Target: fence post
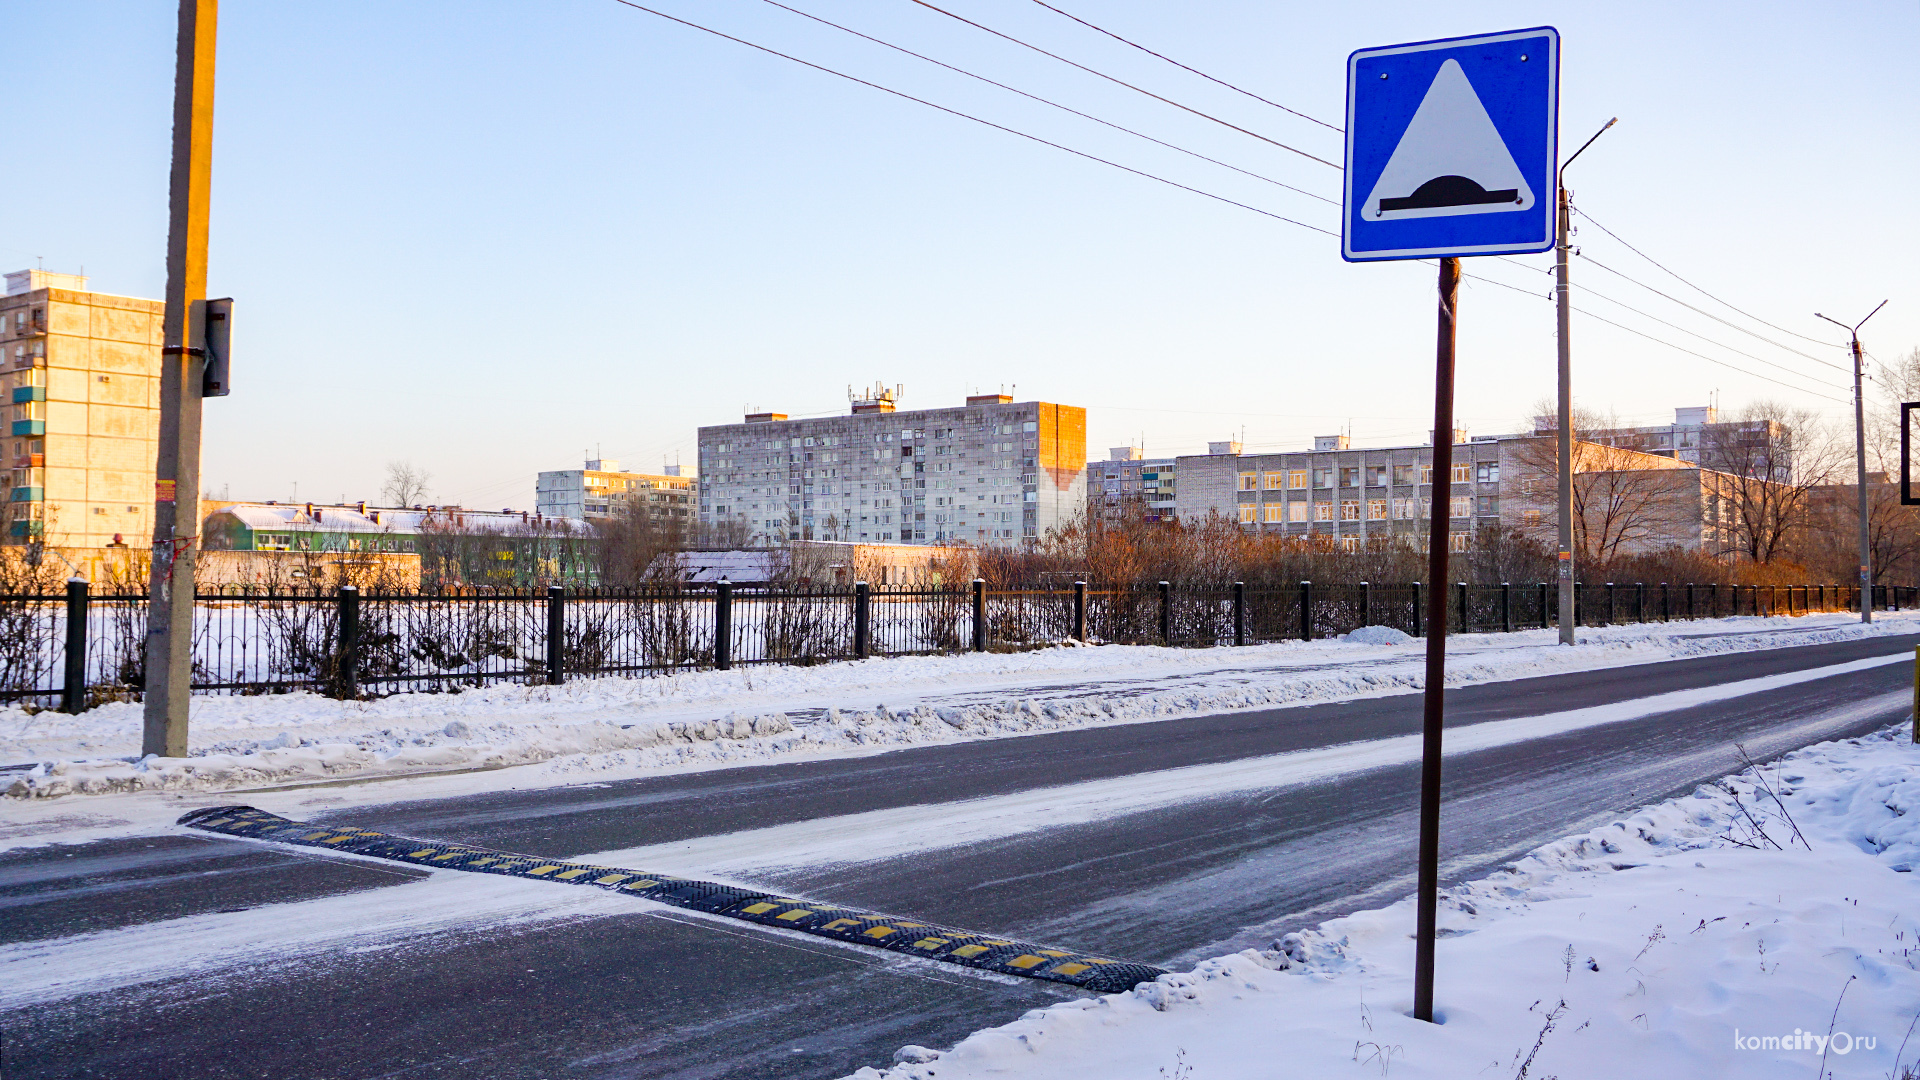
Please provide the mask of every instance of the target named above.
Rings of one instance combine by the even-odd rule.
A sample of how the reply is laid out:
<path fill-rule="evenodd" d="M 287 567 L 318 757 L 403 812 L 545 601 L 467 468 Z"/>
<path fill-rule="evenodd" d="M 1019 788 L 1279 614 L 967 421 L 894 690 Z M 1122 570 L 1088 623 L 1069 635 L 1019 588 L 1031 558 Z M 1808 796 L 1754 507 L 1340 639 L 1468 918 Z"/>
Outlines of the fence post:
<path fill-rule="evenodd" d="M 1511 584 L 1507 582 L 1501 582 L 1501 589 L 1502 625 L 1504 633 L 1512 633 L 1514 629 L 1513 621 L 1512 595 Z"/>
<path fill-rule="evenodd" d="M 977 578 L 972 581 L 972 607 L 973 611 L 972 650 L 977 653 L 986 651 L 987 635 L 986 619 L 985 580 Z"/>
<path fill-rule="evenodd" d="M 336 685 L 334 694 L 336 698 L 351 699 L 357 696 L 357 654 L 359 634 L 359 596 L 357 587 L 350 585 L 339 586 L 337 593 L 338 617 L 338 648 L 335 676 Z"/>
<path fill-rule="evenodd" d="M 1072 638 L 1083 643 L 1087 640 L 1087 583 L 1083 581 L 1074 581 L 1073 588 Z"/>
<path fill-rule="evenodd" d="M 1539 584 L 1540 606 L 1540 630 L 1550 629 L 1552 622 L 1552 613 L 1550 609 L 1550 584 L 1544 582 Z"/>
<path fill-rule="evenodd" d="M 1827 586 L 1823 583 L 1819 588 L 1818 600 L 1819 604 L 1819 611 L 1824 612 L 1828 610 L 1827 597 Z"/>
<path fill-rule="evenodd" d="M 564 587 L 560 585 L 549 585 L 546 592 L 547 614 L 546 682 L 550 685 L 558 685 L 564 682 L 565 646 Z"/>
<path fill-rule="evenodd" d="M 1615 583 L 1607 582 L 1605 586 L 1605 602 L 1603 626 L 1612 626 L 1616 614 L 1615 599 Z"/>
<path fill-rule="evenodd" d="M 870 649 L 870 585 L 863 581 L 855 583 L 854 592 L 854 636 L 853 649 L 855 659 L 865 659 L 869 657 Z"/>
<path fill-rule="evenodd" d="M 1245 620 L 1245 582 L 1234 582 L 1232 586 L 1232 610 L 1234 629 L 1234 646 L 1242 646 L 1246 645 Z"/>
<path fill-rule="evenodd" d="M 86 671 L 89 607 L 89 583 L 77 576 L 68 580 L 66 587 L 66 634 L 61 711 L 70 714 L 79 714 L 85 708 Z"/>
<path fill-rule="evenodd" d="M 715 598 L 714 665 L 717 670 L 729 670 L 731 666 L 732 620 L 731 615 L 732 585 L 729 581 L 723 580 L 716 584 Z"/>
<path fill-rule="evenodd" d="M 1646 591 L 1644 582 L 1637 582 L 1636 587 L 1636 600 L 1635 623 L 1640 624 L 1646 623 L 1645 600 Z"/>
<path fill-rule="evenodd" d="M 1170 647 L 1172 643 L 1171 583 L 1163 580 L 1158 583 L 1158 589 L 1160 605 L 1159 612 L 1159 631 L 1162 644 Z"/>
<path fill-rule="evenodd" d="M 1458 633 L 1464 634 L 1469 632 L 1468 584 L 1464 581 L 1456 583 L 1459 628 Z"/>
<path fill-rule="evenodd" d="M 1661 603 L 1662 623 L 1671 622 L 1671 600 L 1669 583 L 1663 581 L 1660 585 L 1661 593 Z"/>
<path fill-rule="evenodd" d="M 1412 618 L 1413 636 L 1417 638 L 1423 636 L 1422 613 L 1424 609 L 1422 603 L 1422 583 L 1415 581 L 1412 585 L 1413 601 L 1413 614 Z"/>
<path fill-rule="evenodd" d="M 1371 625 L 1371 587 L 1369 582 L 1361 581 L 1360 586 L 1359 625 L 1364 626 Z"/>
<path fill-rule="evenodd" d="M 1301 607 L 1300 628 L 1302 640 L 1309 641 L 1313 640 L 1312 585 L 1311 581 L 1302 580 L 1300 584 L 1300 601 Z"/>

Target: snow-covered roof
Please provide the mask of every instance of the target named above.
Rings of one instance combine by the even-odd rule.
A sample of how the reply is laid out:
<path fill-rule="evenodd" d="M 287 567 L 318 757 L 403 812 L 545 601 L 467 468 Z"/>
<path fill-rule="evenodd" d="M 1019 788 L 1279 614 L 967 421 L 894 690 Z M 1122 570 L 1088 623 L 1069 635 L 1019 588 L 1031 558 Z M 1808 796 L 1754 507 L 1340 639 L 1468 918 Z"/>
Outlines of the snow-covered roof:
<path fill-rule="evenodd" d="M 428 528 L 465 528 L 501 533 L 532 531 L 585 535 L 591 533 L 591 525 L 579 519 L 544 517 L 521 512 L 472 510 L 463 508 L 369 508 L 363 513 L 358 507 L 310 504 L 234 503 L 211 515 L 228 514 L 253 530 L 313 531 L 351 533 L 416 534 Z"/>

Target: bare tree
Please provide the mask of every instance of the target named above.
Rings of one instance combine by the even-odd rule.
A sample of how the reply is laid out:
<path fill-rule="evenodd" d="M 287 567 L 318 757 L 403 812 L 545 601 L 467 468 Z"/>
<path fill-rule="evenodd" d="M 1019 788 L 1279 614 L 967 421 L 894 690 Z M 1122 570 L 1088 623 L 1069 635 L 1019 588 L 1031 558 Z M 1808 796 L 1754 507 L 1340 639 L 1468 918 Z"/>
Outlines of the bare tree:
<path fill-rule="evenodd" d="M 1693 474 L 1676 460 L 1595 442 L 1618 425 L 1611 417 L 1576 410 L 1571 485 L 1574 552 L 1577 566 L 1610 562 L 1626 554 L 1680 543 L 1699 519 L 1698 497 L 1689 497 L 1688 484 Z M 1521 527 L 1526 536 L 1543 544 L 1557 541 L 1558 439 L 1545 436 L 1516 443 L 1512 454 L 1516 475 L 1511 478 L 1520 500 L 1539 508 Z"/>
<path fill-rule="evenodd" d="M 662 558 L 689 549 L 692 536 L 692 523 L 685 517 L 671 513 L 669 509 L 641 499 L 618 500 L 613 516 L 593 522 L 600 539 L 601 577 L 605 583 L 624 586 L 652 582 L 679 581 L 679 567 L 673 558 Z"/>
<path fill-rule="evenodd" d="M 1701 462 L 1723 473 L 1723 517 L 1731 517 L 1725 553 L 1736 554 L 1758 563 L 1770 563 L 1790 552 L 1791 546 L 1808 524 L 1812 491 L 1832 483 L 1844 457 L 1840 441 L 1832 437 L 1814 411 L 1761 400 L 1739 411 L 1734 417 L 1702 431 Z"/>
<path fill-rule="evenodd" d="M 386 479 L 381 492 L 390 506 L 409 507 L 424 501 L 428 496 L 428 484 L 431 479 L 431 474 L 407 461 L 393 460 L 386 464 Z"/>

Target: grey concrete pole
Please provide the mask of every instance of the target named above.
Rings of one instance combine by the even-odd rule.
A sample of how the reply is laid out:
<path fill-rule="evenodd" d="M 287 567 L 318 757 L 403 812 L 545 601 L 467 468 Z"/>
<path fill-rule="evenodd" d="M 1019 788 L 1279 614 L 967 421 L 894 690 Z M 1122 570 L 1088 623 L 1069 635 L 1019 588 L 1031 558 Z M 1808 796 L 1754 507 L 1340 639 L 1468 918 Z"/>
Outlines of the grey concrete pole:
<path fill-rule="evenodd" d="M 179 7 L 167 263 L 150 598 L 145 657 L 143 753 L 182 758 L 188 753 L 188 721 L 200 473 L 202 388 L 205 361 L 203 336 L 207 253 L 217 0 L 181 0 Z"/>
<path fill-rule="evenodd" d="M 1559 644 L 1571 646 L 1575 642 L 1572 481 L 1573 434 L 1572 429 L 1569 268 L 1570 201 L 1568 191 L 1562 185 L 1559 195 L 1555 274 L 1556 282 L 1558 372 L 1556 477 L 1558 510 L 1558 548 L 1557 552 Z"/>

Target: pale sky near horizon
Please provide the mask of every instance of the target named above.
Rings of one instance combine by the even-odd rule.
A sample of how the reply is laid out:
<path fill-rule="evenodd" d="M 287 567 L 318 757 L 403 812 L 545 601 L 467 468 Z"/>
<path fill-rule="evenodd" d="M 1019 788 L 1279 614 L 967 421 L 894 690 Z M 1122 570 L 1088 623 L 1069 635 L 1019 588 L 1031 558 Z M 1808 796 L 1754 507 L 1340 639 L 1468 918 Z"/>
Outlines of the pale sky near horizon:
<path fill-rule="evenodd" d="M 591 448 L 637 469 L 693 459 L 698 425 L 736 422 L 748 406 L 804 415 L 842 412 L 848 384 L 905 383 L 904 408 L 950 406 L 975 387 L 1088 407 L 1090 458 L 1132 441 L 1158 457 L 1242 434 L 1251 449 L 1301 449 L 1315 435 L 1350 429 L 1358 446 L 1424 442 L 1432 409 L 1433 271 L 1429 264 L 1343 264 L 1335 239 L 1095 163 L 603 0 L 528 5 L 227 0 L 221 7 L 209 292 L 237 297 L 235 394 L 206 403 L 205 486 L 253 499 L 377 498 L 386 461 L 404 458 L 431 472 L 434 501 L 529 509 L 537 470 L 576 467 Z M 1887 363 L 1919 345 L 1920 103 L 1911 65 L 1920 5 L 1387 3 L 1320 6 L 1059 0 L 1056 6 L 1284 105 L 1338 125 L 1347 53 L 1362 47 L 1552 23 L 1563 35 L 1561 144 L 1567 154 L 1612 115 L 1621 119 L 1569 173 L 1576 205 L 1667 268 L 1775 329 L 1706 298 L 1587 224 L 1573 269 L 1579 307 L 1692 353 L 1575 315 L 1576 398 L 1638 422 L 1670 422 L 1674 406 L 1775 399 L 1851 416 L 1841 331 L 1813 318 L 1816 309 L 1852 322 L 1890 297 L 1862 338 Z M 175 4 L 14 0 L 0 15 L 13 73 L 0 268 L 86 272 L 98 292 L 162 295 Z M 650 6 L 982 118 L 1336 232 L 1338 208 L 1063 114 L 753 0 L 658 0 Z M 782 0 L 795 7 L 1336 201 L 1339 172 L 1019 48 L 907 0 Z M 1547 254 L 1465 268 L 1520 290 L 1470 282 L 1462 298 L 1458 414 L 1473 433 L 1513 431 L 1552 390 L 1555 345 Z M 1336 163 L 1341 136 L 1130 49 L 1026 0 L 933 0 L 949 10 Z"/>

